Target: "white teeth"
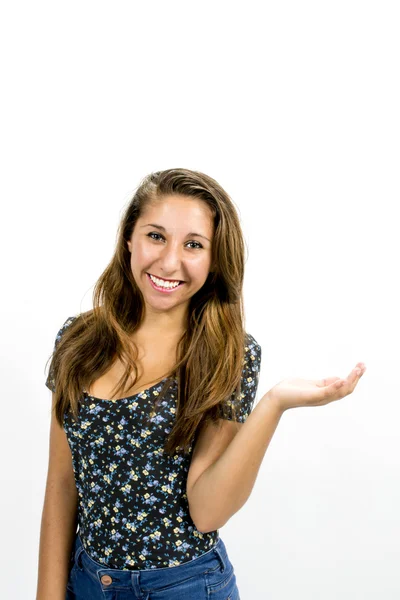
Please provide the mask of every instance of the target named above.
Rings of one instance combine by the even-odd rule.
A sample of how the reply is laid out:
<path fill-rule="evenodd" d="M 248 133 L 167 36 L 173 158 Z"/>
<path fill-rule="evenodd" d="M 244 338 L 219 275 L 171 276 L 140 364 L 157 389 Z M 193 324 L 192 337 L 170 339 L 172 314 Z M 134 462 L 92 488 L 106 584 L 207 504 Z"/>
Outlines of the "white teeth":
<path fill-rule="evenodd" d="M 153 282 L 155 282 L 157 286 L 168 288 L 174 288 L 178 286 L 180 282 L 173 283 L 169 282 L 165 282 L 149 274 L 149 275 Z"/>

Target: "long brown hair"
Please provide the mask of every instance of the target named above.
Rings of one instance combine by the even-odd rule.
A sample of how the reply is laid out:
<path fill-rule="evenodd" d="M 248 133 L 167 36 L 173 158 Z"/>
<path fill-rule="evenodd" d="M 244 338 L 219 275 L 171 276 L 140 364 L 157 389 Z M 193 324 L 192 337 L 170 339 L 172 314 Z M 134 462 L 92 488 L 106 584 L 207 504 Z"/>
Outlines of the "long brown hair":
<path fill-rule="evenodd" d="M 213 178 L 200 172 L 186 169 L 169 169 L 151 173 L 141 181 L 125 211 L 118 229 L 116 249 L 110 262 L 96 283 L 93 293 L 93 309 L 78 315 L 65 330 L 53 352 L 50 371 L 55 386 L 53 410 L 58 422 L 62 427 L 65 412 L 69 411 L 78 419 L 78 402 L 83 390 L 87 389 L 110 368 L 117 357 L 127 367 L 116 388 L 115 393 L 122 393 L 129 378 L 135 384 L 138 373 L 136 364 L 138 349 L 130 337 L 144 319 L 144 298 L 133 277 L 130 264 L 131 256 L 127 247 L 136 222 L 148 204 L 167 195 L 178 194 L 202 200 L 211 208 L 214 222 L 214 235 L 212 243 L 212 262 L 214 266 L 205 283 L 190 299 L 187 328 L 177 344 L 177 363 L 169 374 L 156 402 L 165 396 L 174 376 L 178 380 L 176 420 L 163 449 L 172 456 L 178 446 L 187 452 L 201 422 L 217 421 L 227 399 L 231 401 L 230 407 L 235 421 L 241 394 L 241 379 L 246 341 L 243 305 L 244 252 L 245 246 L 237 210 L 228 194 Z"/>

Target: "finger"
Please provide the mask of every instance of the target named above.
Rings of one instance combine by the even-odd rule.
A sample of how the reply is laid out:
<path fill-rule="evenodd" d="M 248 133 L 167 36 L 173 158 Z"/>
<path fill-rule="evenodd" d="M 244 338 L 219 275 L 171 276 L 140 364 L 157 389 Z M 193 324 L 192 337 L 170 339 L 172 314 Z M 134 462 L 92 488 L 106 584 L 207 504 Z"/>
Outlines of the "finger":
<path fill-rule="evenodd" d="M 357 383 L 360 378 L 364 373 L 366 369 L 365 365 L 362 363 L 358 363 L 356 366 L 348 376 L 348 380 L 354 383 Z"/>
<path fill-rule="evenodd" d="M 359 361 L 356 366 L 350 373 L 347 378 L 343 379 L 338 377 L 331 377 L 318 380 L 307 380 L 309 383 L 321 388 L 325 388 L 324 392 L 325 391 L 328 395 L 343 387 L 344 385 L 349 384 L 356 384 L 361 376 L 363 375 L 366 369 L 365 364 Z"/>
<path fill-rule="evenodd" d="M 352 383 L 358 380 L 364 373 L 366 369 L 365 364 L 361 362 L 359 362 L 352 370 L 347 377 L 348 378 L 343 379 L 337 378 L 337 382 L 338 384 L 343 383 Z M 334 381 L 334 378 L 331 378 L 332 382 Z"/>
<path fill-rule="evenodd" d="M 364 373 L 366 369 L 362 362 L 357 365 L 362 365 L 361 367 L 357 366 L 351 371 L 347 378 L 342 380 L 338 380 L 335 385 L 336 389 L 340 389 L 341 391 L 345 391 L 345 394 L 351 393 L 355 388 L 359 380 Z"/>
<path fill-rule="evenodd" d="M 352 371 L 350 375 L 355 372 L 359 371 L 358 375 L 361 375 L 365 373 L 366 367 L 364 363 L 360 362 L 358 363 L 357 363 L 355 367 Z"/>
<path fill-rule="evenodd" d="M 315 404 L 319 405 L 323 405 L 342 398 L 352 393 L 358 381 L 366 369 L 365 365 L 362 363 L 358 363 L 358 365 L 354 368 L 346 379 L 342 379 L 335 377 L 320 380 L 317 384 L 321 387 L 320 394 L 320 400 Z M 359 373 L 356 373 L 357 369 L 361 369 Z M 324 386 L 324 382 L 330 384 Z"/>
<path fill-rule="evenodd" d="M 341 399 L 346 396 L 350 394 L 353 390 L 351 385 L 348 379 L 345 380 L 337 378 L 333 383 L 321 390 L 322 393 L 321 398 L 321 403 L 324 404 L 337 400 Z"/>

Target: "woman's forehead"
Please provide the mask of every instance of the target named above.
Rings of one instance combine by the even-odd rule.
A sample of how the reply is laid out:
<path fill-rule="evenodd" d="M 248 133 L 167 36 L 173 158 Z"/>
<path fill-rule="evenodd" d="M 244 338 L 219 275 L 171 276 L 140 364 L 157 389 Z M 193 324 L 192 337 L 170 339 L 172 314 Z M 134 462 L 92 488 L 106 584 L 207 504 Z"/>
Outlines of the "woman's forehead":
<path fill-rule="evenodd" d="M 187 232 L 197 232 L 205 236 L 211 235 L 213 228 L 213 215 L 211 210 L 207 203 L 196 198 L 190 197 L 169 196 L 156 203 L 153 202 L 146 207 L 138 220 L 141 227 L 147 224 L 157 224 L 167 232 L 187 230 Z"/>

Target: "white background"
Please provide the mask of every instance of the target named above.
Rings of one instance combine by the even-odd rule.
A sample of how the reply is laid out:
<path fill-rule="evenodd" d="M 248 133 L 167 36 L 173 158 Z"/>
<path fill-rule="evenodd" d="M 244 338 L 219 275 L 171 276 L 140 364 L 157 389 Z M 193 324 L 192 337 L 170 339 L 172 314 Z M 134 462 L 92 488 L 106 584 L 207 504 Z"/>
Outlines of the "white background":
<path fill-rule="evenodd" d="M 353 394 L 323 407 L 294 409 L 284 414 L 268 448 L 248 503 L 220 531 L 233 563 L 242 600 L 375 600 L 400 598 L 399 449 L 399 263 L 399 4 L 393 1 L 277 2 L 160 2 L 45 1 L 4 2 L 0 10 L 1 91 L 1 306 L 2 428 L 1 561 L 3 598 L 35 598 L 40 525 L 47 471 L 51 392 L 45 387 L 45 363 L 52 352 L 55 335 L 67 317 L 90 308 L 92 288 L 113 254 L 118 223 L 136 185 L 150 171 L 179 167 L 200 170 L 216 178 L 238 206 L 248 249 L 245 285 L 246 328 L 262 346 L 262 368 L 257 400 L 283 377 L 345 377 L 359 360 L 368 368 Z"/>

